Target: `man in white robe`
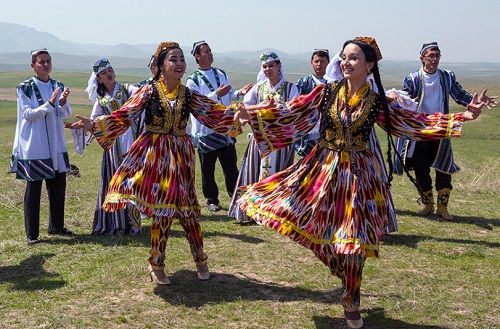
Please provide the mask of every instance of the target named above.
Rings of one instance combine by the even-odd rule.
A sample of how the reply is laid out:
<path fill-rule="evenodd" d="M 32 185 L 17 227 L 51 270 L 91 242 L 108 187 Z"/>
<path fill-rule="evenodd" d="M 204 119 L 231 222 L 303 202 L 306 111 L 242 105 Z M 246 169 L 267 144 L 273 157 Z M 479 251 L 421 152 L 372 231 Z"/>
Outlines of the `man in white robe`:
<path fill-rule="evenodd" d="M 60 82 L 49 77 L 52 70 L 52 58 L 46 49 L 32 51 L 32 61 L 31 66 L 34 71 L 34 76 L 20 84 L 16 89 L 18 116 L 10 172 L 15 173 L 17 179 L 22 179 L 27 181 L 24 199 L 24 214 L 27 244 L 38 243 L 40 215 L 40 202 L 42 181 L 45 180 L 50 204 L 48 234 L 73 235 L 72 231 L 64 227 L 64 209 L 66 185 L 66 174 L 70 168 L 64 128 L 63 119 L 70 117 L 72 110 L 67 100 L 70 91 Z"/>
<path fill-rule="evenodd" d="M 202 191 L 207 201 L 208 209 L 213 212 L 222 210 L 219 204 L 218 189 L 215 179 L 215 166 L 218 159 L 223 169 L 227 193 L 232 198 L 238 176 L 237 159 L 234 139 L 228 136 L 217 133 L 202 124 L 191 115 L 191 133 L 198 151 L 200 162 L 202 178 Z M 209 46 L 205 41 L 200 41 L 193 44 L 192 54 L 195 58 L 199 66 L 187 80 L 186 84 L 188 88 L 208 97 L 209 98 L 226 106 L 231 104 L 231 100 L 236 100 L 245 95 L 252 86 L 250 83 L 238 91 L 232 88 L 225 72 L 221 69 L 212 67 L 213 59 L 213 55 Z"/>

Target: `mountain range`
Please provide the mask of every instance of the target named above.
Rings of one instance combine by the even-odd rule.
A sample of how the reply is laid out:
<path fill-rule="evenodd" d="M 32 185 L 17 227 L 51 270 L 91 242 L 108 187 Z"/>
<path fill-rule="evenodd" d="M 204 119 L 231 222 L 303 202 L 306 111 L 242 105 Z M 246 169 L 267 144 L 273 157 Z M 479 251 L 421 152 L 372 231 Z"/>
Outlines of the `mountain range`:
<path fill-rule="evenodd" d="M 116 70 L 123 74 L 138 76 L 149 76 L 147 65 L 151 56 L 156 49 L 157 44 L 139 44 L 131 45 L 123 43 L 115 45 L 82 44 L 70 41 L 62 40 L 49 33 L 38 31 L 33 28 L 21 25 L 0 22 L 0 71 L 30 70 L 30 51 L 36 49 L 47 48 L 54 58 L 54 71 L 90 72 L 92 64 L 98 59 L 104 57 L 108 58 Z M 254 51 L 239 51 L 219 53 L 214 53 L 214 66 L 220 67 L 234 75 L 244 76 L 244 80 L 254 78 L 260 67 L 259 56 L 262 52 L 271 50 L 277 52 L 284 66 L 286 78 L 292 81 L 297 77 L 310 74 L 310 53 L 304 53 L 288 54 L 275 49 L 262 49 Z M 481 63 L 441 63 L 443 67 L 455 71 L 462 84 L 500 84 L 500 63 Z M 379 64 L 384 82 L 388 81 L 397 85 L 406 74 L 419 68 L 421 64 L 417 61 L 396 61 L 384 60 Z M 194 59 L 190 54 L 191 46 L 180 45 L 186 55 L 188 68 L 186 72 L 190 72 L 197 66 Z"/>

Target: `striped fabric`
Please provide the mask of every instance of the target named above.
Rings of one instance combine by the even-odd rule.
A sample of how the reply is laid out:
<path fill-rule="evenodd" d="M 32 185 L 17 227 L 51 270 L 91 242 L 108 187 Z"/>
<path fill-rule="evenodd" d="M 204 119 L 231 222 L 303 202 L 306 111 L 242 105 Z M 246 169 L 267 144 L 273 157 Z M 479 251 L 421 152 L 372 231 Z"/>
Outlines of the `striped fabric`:
<path fill-rule="evenodd" d="M 164 114 L 164 118 L 146 116 L 146 124 L 156 120 L 164 123 L 163 128 L 164 133 L 149 131 L 144 131 L 135 142 L 111 180 L 103 207 L 107 211 L 114 211 L 125 207 L 129 204 L 134 204 L 140 212 L 150 217 L 173 217 L 181 219 L 198 218 L 200 214 L 200 208 L 195 190 L 195 153 L 191 138 L 186 133 L 186 127 L 190 112 L 201 122 L 217 132 L 236 136 L 242 129 L 233 123 L 234 111 L 233 106 L 225 107 L 195 92 L 181 88 L 186 94 L 182 108 L 176 107 L 177 101 L 169 102 L 173 110 L 157 111 Z M 99 117 L 93 131 L 99 144 L 108 150 L 116 138 L 126 131 L 135 118 L 141 115 L 144 110 L 149 113 L 148 107 L 162 108 L 168 101 L 153 85 L 143 85 L 120 109 L 107 116 Z"/>
<path fill-rule="evenodd" d="M 46 179 L 50 179 L 55 177 L 55 172 L 53 168 L 53 163 L 51 158 L 46 159 L 18 159 L 17 164 L 16 179 L 21 179 L 31 181 L 41 180 Z M 66 168 L 70 168 L 69 157 L 68 152 L 63 152 L 62 154 Z"/>
<path fill-rule="evenodd" d="M 360 151 L 335 150 L 318 144 L 308 156 L 300 160 L 291 167 L 254 184 L 239 188 L 240 198 L 238 202 L 242 210 L 262 224 L 272 228 L 303 246 L 321 254 L 360 254 L 370 257 L 377 257 L 381 235 L 387 231 L 391 217 L 389 204 L 390 194 L 376 154 L 367 147 L 359 147 Z M 346 113 L 340 100 L 329 109 L 321 109 L 323 86 L 318 86 L 312 93 L 296 98 L 285 107 L 250 112 L 251 126 L 259 148 L 263 155 L 294 142 L 295 133 L 302 133 L 321 116 L 322 124 L 321 136 L 326 139 L 325 131 L 331 130 L 334 136 L 345 136 Z M 461 115 L 438 115 L 428 116 L 405 111 L 395 105 L 390 108 L 393 135 L 420 140 L 433 140 L 445 137 L 458 137 L 463 119 Z M 385 129 L 385 115 L 379 110 L 380 102 L 368 103 L 374 92 L 369 91 L 352 110 L 353 138 L 356 144 L 368 143 L 375 122 Z M 351 170 L 351 164 L 354 160 L 362 170 L 355 176 Z M 337 114 L 337 107 L 343 110 Z M 335 87 L 329 85 L 330 91 Z"/>
<path fill-rule="evenodd" d="M 444 115 L 449 113 L 449 95 L 459 104 L 465 106 L 472 101 L 472 95 L 464 90 L 461 85 L 457 82 L 454 72 L 446 70 L 438 69 L 438 73 L 440 76 L 440 82 L 443 93 L 443 104 L 442 108 Z M 451 141 L 443 138 L 440 143 L 439 151 L 431 166 L 440 171 L 451 174 L 458 172 L 460 169 L 454 160 L 451 145 Z M 403 82 L 402 90 L 408 92 L 409 97 L 417 100 L 419 109 L 425 95 L 424 84 L 424 73 L 422 69 L 413 72 L 406 77 Z M 396 149 L 404 161 L 407 155 L 407 151 L 410 147 L 410 143 L 415 143 L 406 138 L 398 138 L 396 142 Z M 403 174 L 403 165 L 397 156 L 394 161 L 394 172 L 397 174 Z"/>
<path fill-rule="evenodd" d="M 101 170 L 101 176 L 98 188 L 92 230 L 92 234 L 130 234 L 132 227 L 140 230 L 140 223 L 137 219 L 133 220 L 131 214 L 138 211 L 130 205 L 125 209 L 121 209 L 114 212 L 107 212 L 102 208 L 107 192 L 109 183 L 123 159 L 124 155 L 127 151 L 120 141 L 116 141 L 110 149 L 103 151 Z M 98 96 L 97 101 L 105 114 L 110 114 L 121 108 L 128 98 L 127 90 L 125 85 L 118 85 L 117 92 L 111 97 L 108 93 L 104 96 Z M 134 121 L 133 125 L 132 134 L 134 139 L 136 129 L 137 121 Z"/>
<path fill-rule="evenodd" d="M 278 150 L 264 154 L 260 153 L 254 137 L 249 135 L 249 143 L 243 158 L 236 186 L 244 186 L 257 182 L 292 165 L 294 160 L 294 149 L 292 144 L 284 145 Z M 257 86 L 257 102 L 261 102 L 272 97 L 279 101 L 284 102 L 290 101 L 294 85 L 286 81 L 284 81 L 276 90 L 271 91 L 267 82 Z M 240 210 L 236 201 L 239 197 L 238 189 L 233 195 L 229 208 L 228 216 L 243 222 L 252 222 L 253 219 Z"/>
<path fill-rule="evenodd" d="M 207 153 L 218 149 L 224 147 L 228 145 L 228 140 L 226 136 L 218 133 L 212 133 L 207 135 L 199 137 L 197 146 L 199 154 L 200 153 Z"/>

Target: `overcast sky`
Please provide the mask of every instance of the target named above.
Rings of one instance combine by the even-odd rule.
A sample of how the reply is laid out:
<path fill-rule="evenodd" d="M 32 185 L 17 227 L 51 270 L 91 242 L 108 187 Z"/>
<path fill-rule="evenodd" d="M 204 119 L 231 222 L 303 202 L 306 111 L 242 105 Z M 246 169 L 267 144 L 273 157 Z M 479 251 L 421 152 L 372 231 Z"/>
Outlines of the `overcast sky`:
<path fill-rule="evenodd" d="M 331 52 L 339 50 L 344 41 L 360 35 L 375 37 L 385 59 L 417 59 L 423 43 L 437 41 L 442 51 L 442 61 L 487 62 L 500 62 L 500 43 L 498 39 L 500 32 L 500 1 L 496 0 L 398 0 L 355 0 L 347 1 L 325 0 L 284 0 L 280 1 L 240 0 L 113 0 L 25 1 L 3 0 L 0 12 L 0 22 L 22 24 L 52 34 L 61 39 L 82 43 L 113 45 L 121 43 L 133 44 L 175 41 L 186 47 L 204 38 L 215 52 L 273 48 L 289 53 L 308 52 L 318 48 L 328 48 Z"/>

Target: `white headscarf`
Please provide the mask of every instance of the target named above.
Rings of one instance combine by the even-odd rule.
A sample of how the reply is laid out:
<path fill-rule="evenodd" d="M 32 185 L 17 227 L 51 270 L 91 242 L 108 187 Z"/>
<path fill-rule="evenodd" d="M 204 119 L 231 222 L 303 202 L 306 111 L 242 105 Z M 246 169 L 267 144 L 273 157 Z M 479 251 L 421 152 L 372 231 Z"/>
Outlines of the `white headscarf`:
<path fill-rule="evenodd" d="M 343 75 L 340 66 L 342 51 L 339 51 L 338 53 L 334 55 L 330 62 L 327 66 L 326 71 L 324 77 L 329 83 L 336 82 L 340 81 L 343 77 Z"/>
<path fill-rule="evenodd" d="M 106 58 L 102 58 L 100 59 L 94 63 L 92 73 L 88 81 L 88 85 L 86 89 L 84 90 L 87 92 L 92 103 L 96 103 L 95 102 L 97 98 L 97 86 L 98 88 L 97 76 L 100 72 L 109 67 L 111 67 L 111 65 L 108 59 Z"/>
<path fill-rule="evenodd" d="M 261 68 L 257 76 L 257 84 L 261 84 L 267 80 L 267 78 L 264 73 L 262 68 L 262 64 L 274 61 L 280 61 L 281 65 L 280 66 L 280 80 L 282 80 L 284 76 L 283 65 L 280 60 L 278 56 L 275 52 L 266 52 L 260 55 L 261 64 Z"/>

